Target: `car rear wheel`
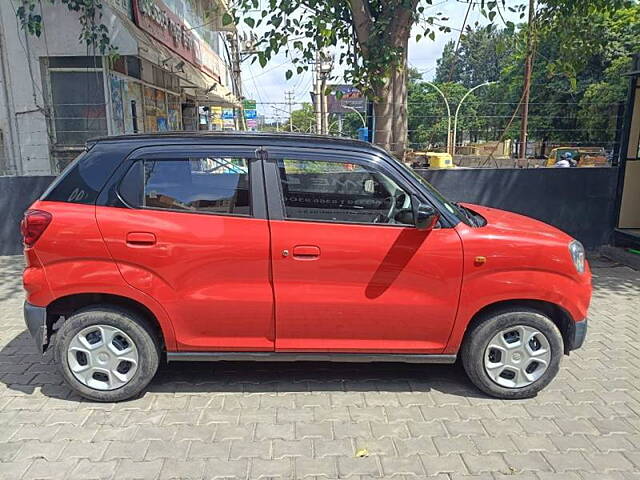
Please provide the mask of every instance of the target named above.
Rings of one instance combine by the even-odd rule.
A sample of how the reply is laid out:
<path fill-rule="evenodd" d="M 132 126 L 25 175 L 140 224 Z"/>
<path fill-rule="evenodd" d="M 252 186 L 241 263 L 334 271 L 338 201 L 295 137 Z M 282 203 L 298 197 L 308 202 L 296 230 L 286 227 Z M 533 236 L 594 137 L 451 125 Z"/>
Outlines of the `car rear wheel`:
<path fill-rule="evenodd" d="M 461 352 L 463 366 L 472 382 L 486 394 L 503 399 L 515 399 L 532 397 L 549 384 L 558 373 L 561 359 L 564 351 L 562 335 L 553 321 L 538 311 L 521 308 L 516 308 L 493 313 L 479 320 L 466 335 Z"/>
<path fill-rule="evenodd" d="M 140 393 L 152 379 L 158 368 L 160 352 L 154 333 L 142 318 L 129 311 L 109 306 L 95 306 L 78 311 L 63 322 L 55 337 L 54 352 L 55 358 L 62 375 L 69 386 L 83 397 L 96 401 L 111 402 L 128 399 Z"/>

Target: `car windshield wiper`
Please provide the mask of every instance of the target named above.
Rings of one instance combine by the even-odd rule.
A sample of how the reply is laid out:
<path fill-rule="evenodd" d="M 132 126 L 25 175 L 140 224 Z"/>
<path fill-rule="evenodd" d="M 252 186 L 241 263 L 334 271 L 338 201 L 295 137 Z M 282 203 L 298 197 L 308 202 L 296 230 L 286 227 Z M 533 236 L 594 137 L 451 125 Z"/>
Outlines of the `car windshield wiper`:
<path fill-rule="evenodd" d="M 460 210 L 470 223 L 473 227 L 477 226 L 475 218 L 472 214 L 470 210 L 463 206 L 458 202 L 454 202 L 454 205 Z"/>

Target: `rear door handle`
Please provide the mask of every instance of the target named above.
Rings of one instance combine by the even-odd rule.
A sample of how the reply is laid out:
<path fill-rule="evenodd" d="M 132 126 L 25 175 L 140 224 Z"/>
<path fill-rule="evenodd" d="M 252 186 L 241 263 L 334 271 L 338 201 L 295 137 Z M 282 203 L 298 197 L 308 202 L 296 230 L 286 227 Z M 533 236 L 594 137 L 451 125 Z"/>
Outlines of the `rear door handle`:
<path fill-rule="evenodd" d="M 314 260 L 320 258 L 320 248 L 316 246 L 306 245 L 298 245 L 293 248 L 293 258 L 299 260 Z"/>
<path fill-rule="evenodd" d="M 126 244 L 133 246 L 148 246 L 156 244 L 156 238 L 154 234 L 149 232 L 129 232 L 126 236 Z"/>

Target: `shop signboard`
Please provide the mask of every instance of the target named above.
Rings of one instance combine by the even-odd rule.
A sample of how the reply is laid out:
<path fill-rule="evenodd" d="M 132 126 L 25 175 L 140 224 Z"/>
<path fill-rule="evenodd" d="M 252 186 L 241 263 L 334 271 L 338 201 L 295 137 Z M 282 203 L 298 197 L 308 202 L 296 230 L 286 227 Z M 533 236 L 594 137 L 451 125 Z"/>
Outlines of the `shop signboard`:
<path fill-rule="evenodd" d="M 167 122 L 167 117 L 157 117 L 157 131 L 160 132 L 164 132 L 169 131 L 168 120 Z"/>
<path fill-rule="evenodd" d="M 257 106 L 257 104 L 256 100 L 250 99 L 247 99 L 243 100 L 243 108 L 245 111 L 250 110 L 256 110 Z"/>
<path fill-rule="evenodd" d="M 113 134 L 121 134 L 125 133 L 124 113 L 123 96 L 122 92 L 124 85 L 124 81 L 114 74 L 110 74 L 109 77 L 112 115 L 113 129 Z"/>
<path fill-rule="evenodd" d="M 331 93 L 327 98 L 329 113 L 349 113 L 353 112 L 353 109 L 363 113 L 366 111 L 366 98 L 356 87 L 349 85 L 329 85 Z"/>
<path fill-rule="evenodd" d="M 200 39 L 198 35 L 190 28 L 160 0 L 132 0 L 135 23 L 143 30 L 183 58 L 196 66 L 201 70 L 220 81 L 221 77 L 221 62 L 219 58 L 207 43 Z"/>
<path fill-rule="evenodd" d="M 223 122 L 222 113 L 222 107 L 215 106 L 210 107 L 211 121 L 212 125 L 215 127 L 214 130 L 222 130 L 223 126 L 224 126 Z"/>
<path fill-rule="evenodd" d="M 235 128 L 235 120 L 234 109 L 228 108 L 224 108 L 222 111 L 223 127 L 226 129 L 231 129 Z"/>
<path fill-rule="evenodd" d="M 169 129 L 167 118 L 167 109 L 166 96 L 165 92 L 151 87 L 145 86 L 144 91 L 145 119 L 145 125 L 148 127 L 149 131 L 165 131 Z"/>

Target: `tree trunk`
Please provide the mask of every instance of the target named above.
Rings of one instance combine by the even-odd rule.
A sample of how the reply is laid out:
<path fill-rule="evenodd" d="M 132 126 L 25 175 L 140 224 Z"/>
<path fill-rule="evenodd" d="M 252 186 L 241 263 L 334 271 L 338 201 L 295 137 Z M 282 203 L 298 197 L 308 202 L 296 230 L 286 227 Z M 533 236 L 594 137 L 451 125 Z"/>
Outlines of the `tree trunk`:
<path fill-rule="evenodd" d="M 382 84 L 373 86 L 374 100 L 374 128 L 373 137 L 376 144 L 388 150 L 400 159 L 404 159 L 407 142 L 408 126 L 407 101 L 407 59 L 408 41 L 419 0 L 401 1 L 382 2 L 383 12 L 376 20 L 383 20 L 387 24 L 383 35 L 377 39 L 381 47 L 389 46 L 395 48 L 399 53 L 396 62 L 390 66 Z M 353 27 L 364 60 L 380 53 L 370 41 L 376 19 L 371 12 L 367 0 L 348 0 L 353 17 Z M 368 72 L 372 75 L 381 76 L 380 72 Z"/>
<path fill-rule="evenodd" d="M 394 154 L 399 159 L 403 161 L 407 145 L 408 127 L 406 50 L 401 63 L 392 68 L 389 77 L 386 82 L 375 90 L 374 115 L 374 143 Z"/>

